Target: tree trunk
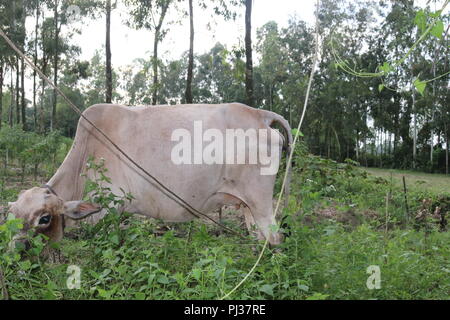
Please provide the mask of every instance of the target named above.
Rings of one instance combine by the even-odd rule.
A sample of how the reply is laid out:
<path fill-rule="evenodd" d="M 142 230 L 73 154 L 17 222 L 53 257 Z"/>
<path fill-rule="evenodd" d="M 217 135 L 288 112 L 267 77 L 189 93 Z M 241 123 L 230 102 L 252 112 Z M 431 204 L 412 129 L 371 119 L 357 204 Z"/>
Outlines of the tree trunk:
<path fill-rule="evenodd" d="M 154 48 L 153 57 L 153 84 L 152 105 L 156 105 L 158 101 L 158 88 L 159 84 L 158 79 L 158 46 L 159 42 L 161 39 L 161 31 L 163 22 L 170 2 L 166 1 L 163 5 L 161 9 L 161 15 L 157 26 L 155 26 Z"/>
<path fill-rule="evenodd" d="M 23 130 L 27 130 L 26 117 L 26 112 L 25 89 L 25 66 L 24 59 L 20 59 L 21 67 L 21 100 L 20 104 L 21 108 L 21 118 L 22 126 Z M 21 4 L 21 10 L 22 8 L 20 21 L 21 27 L 21 46 L 22 52 L 25 52 L 26 30 L 26 11 L 25 2 L 26 1 L 22 0 L 20 4 Z"/>
<path fill-rule="evenodd" d="M 414 118 L 413 123 L 413 169 L 417 168 L 416 167 L 416 152 L 417 146 L 416 148 L 417 140 L 417 118 L 415 110 L 415 105 L 416 101 L 415 96 L 415 90 L 413 87 L 412 100 L 412 110 Z"/>
<path fill-rule="evenodd" d="M 16 123 L 19 124 L 20 122 L 20 67 L 19 60 L 17 57 L 16 66 L 16 93 L 15 91 L 16 97 L 15 103 L 16 105 Z"/>
<path fill-rule="evenodd" d="M 39 117 L 38 124 L 38 132 L 41 132 L 40 133 L 44 132 L 45 126 L 44 106 L 45 98 L 45 93 L 46 83 L 44 79 L 42 79 L 41 86 L 41 92 L 40 105 L 38 119 Z M 42 56 L 42 71 L 44 75 L 47 75 L 47 71 L 49 60 L 49 55 L 46 55 L 45 51 L 43 51 Z M 45 43 L 46 41 L 45 33 L 43 31 L 41 35 L 42 37 L 42 43 Z M 45 16 L 43 14 L 42 16 L 42 24 L 43 24 L 45 20 Z"/>
<path fill-rule="evenodd" d="M 190 104 L 193 103 L 192 88 L 193 69 L 194 57 L 193 53 L 194 39 L 194 32 L 193 11 L 193 7 L 192 0 L 189 0 L 189 6 L 190 28 L 190 37 L 189 58 L 188 67 L 185 96 L 186 102 L 186 103 Z"/>
<path fill-rule="evenodd" d="M 25 66 L 24 59 L 21 59 L 21 118 L 22 126 L 23 130 L 27 130 L 26 117 L 26 110 L 25 91 Z"/>
<path fill-rule="evenodd" d="M 434 151 L 433 144 L 433 130 L 432 128 L 434 120 L 434 106 L 432 106 L 432 111 L 431 109 L 432 117 L 431 115 L 430 134 L 430 171 L 433 172 L 433 149 Z M 437 48 L 435 45 L 432 68 L 433 72 L 433 78 L 437 77 L 436 76 L 436 64 Z M 436 81 L 433 81 L 433 100 L 437 99 L 436 98 Z"/>
<path fill-rule="evenodd" d="M 0 130 L 2 126 L 3 104 L 3 90 L 4 76 L 3 78 L 4 73 L 3 64 L 4 66 L 3 61 L 0 61 Z"/>
<path fill-rule="evenodd" d="M 40 104 L 41 104 L 39 112 L 39 125 L 38 123 L 39 128 L 39 132 L 43 133 L 45 126 L 44 112 L 45 98 L 45 93 L 46 83 L 44 79 L 42 79 L 41 90 L 41 99 Z M 42 71 L 45 75 L 46 74 L 48 62 L 48 57 L 44 54 L 43 53 Z"/>
<path fill-rule="evenodd" d="M 160 30 L 156 30 L 155 33 L 154 45 L 153 54 L 152 67 L 153 65 L 153 84 L 152 91 L 153 89 L 152 98 L 152 105 L 156 105 L 157 104 L 158 86 L 158 39 Z"/>
<path fill-rule="evenodd" d="M 0 61 L 0 129 L 2 128 L 3 112 L 3 61 Z"/>
<path fill-rule="evenodd" d="M 14 99 L 14 94 L 13 75 L 13 67 L 11 64 L 10 73 L 10 97 L 11 95 L 10 102 L 9 113 L 8 118 L 9 126 L 12 127 L 13 125 L 13 117 Z"/>
<path fill-rule="evenodd" d="M 38 1 L 36 8 L 36 14 L 35 31 L 34 52 L 34 63 L 37 67 L 38 59 L 38 42 L 39 22 L 39 18 L 40 12 L 39 3 Z M 33 104 L 34 126 L 34 130 L 37 131 L 37 107 L 36 102 L 37 78 L 37 74 L 36 70 L 33 70 Z"/>
<path fill-rule="evenodd" d="M 245 8 L 246 6 L 245 15 L 245 43 L 246 59 L 245 82 L 247 105 L 254 107 L 253 82 L 253 72 L 252 51 L 251 28 L 251 22 L 252 4 L 253 0 L 245 0 Z"/>
<path fill-rule="evenodd" d="M 449 137 L 447 124 L 444 123 L 445 132 L 446 138 L 446 173 L 448 176 L 449 170 Z"/>
<path fill-rule="evenodd" d="M 107 0 L 106 3 L 106 59 L 106 103 L 111 103 L 112 101 L 112 77 L 111 54 L 110 32 L 111 24 L 111 0 Z"/>
<path fill-rule="evenodd" d="M 54 4 L 54 29 L 55 33 L 54 42 L 54 59 L 53 63 L 54 75 L 54 79 L 53 81 L 56 87 L 58 85 L 57 80 L 58 82 L 58 60 L 59 54 L 58 43 L 59 37 L 58 14 L 59 16 L 58 9 L 58 5 L 60 1 L 56 0 Z M 52 109 L 51 113 L 50 130 L 53 131 L 56 126 L 56 115 L 57 97 L 57 93 L 56 89 L 53 89 Z"/>
<path fill-rule="evenodd" d="M 364 156 L 365 166 L 368 167 L 367 154 L 367 138 L 365 134 L 364 137 L 363 147 L 364 151 Z"/>

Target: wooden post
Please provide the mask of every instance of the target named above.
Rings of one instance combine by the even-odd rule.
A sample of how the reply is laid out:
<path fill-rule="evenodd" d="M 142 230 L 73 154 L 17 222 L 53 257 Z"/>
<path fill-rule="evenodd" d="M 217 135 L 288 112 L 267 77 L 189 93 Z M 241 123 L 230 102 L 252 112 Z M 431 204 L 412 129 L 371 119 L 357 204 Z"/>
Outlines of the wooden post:
<path fill-rule="evenodd" d="M 388 207 L 389 205 L 389 196 L 390 198 L 389 192 L 386 193 L 385 210 L 385 235 L 386 235 L 388 231 L 389 215 Z"/>
<path fill-rule="evenodd" d="M 403 186 L 404 190 L 405 206 L 405 213 L 406 221 L 409 222 L 409 210 L 407 198 L 407 190 L 406 185 L 405 176 L 403 176 Z"/>

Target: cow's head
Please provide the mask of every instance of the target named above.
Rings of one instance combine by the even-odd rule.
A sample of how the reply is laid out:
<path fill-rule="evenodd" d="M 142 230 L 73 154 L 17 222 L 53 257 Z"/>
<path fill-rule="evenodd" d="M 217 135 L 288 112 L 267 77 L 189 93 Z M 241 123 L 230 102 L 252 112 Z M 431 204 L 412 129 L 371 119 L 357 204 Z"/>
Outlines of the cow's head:
<path fill-rule="evenodd" d="M 50 188 L 44 187 L 35 187 L 20 193 L 16 202 L 9 203 L 9 210 L 15 217 L 23 220 L 23 229 L 14 237 L 12 245 L 16 246 L 18 243 L 22 243 L 27 249 L 30 245 L 27 236 L 30 230 L 35 235 L 42 234 L 48 237 L 50 241 L 60 241 L 63 235 L 63 216 L 73 219 L 78 220 L 82 219 L 101 210 L 100 206 L 80 201 L 65 201 L 58 197 Z"/>

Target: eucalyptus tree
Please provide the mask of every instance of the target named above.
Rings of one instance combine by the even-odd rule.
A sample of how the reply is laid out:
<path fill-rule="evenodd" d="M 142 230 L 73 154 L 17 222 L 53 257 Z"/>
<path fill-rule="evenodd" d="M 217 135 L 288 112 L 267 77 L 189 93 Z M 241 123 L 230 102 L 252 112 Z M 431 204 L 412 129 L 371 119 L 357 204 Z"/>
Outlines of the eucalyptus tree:
<path fill-rule="evenodd" d="M 86 96 L 86 105 L 91 105 L 105 102 L 105 96 L 107 96 L 108 86 L 105 86 L 105 77 L 107 66 L 102 58 L 104 54 L 103 50 L 96 50 L 94 55 L 89 62 L 86 62 L 87 66 L 86 72 L 86 76 L 87 84 L 83 92 Z M 111 99 L 117 100 L 121 100 L 121 97 L 116 89 L 119 85 L 118 80 L 118 76 L 116 70 L 111 69 L 111 87 L 115 89 L 110 93 L 112 94 Z M 80 77 L 81 79 L 85 79 L 81 76 L 84 73 L 80 73 Z"/>
<path fill-rule="evenodd" d="M 35 20 L 34 36 L 33 45 L 33 59 L 34 65 L 38 66 L 38 50 L 39 36 L 39 32 L 41 9 L 42 5 L 41 0 L 34 0 Z M 38 120 L 37 113 L 37 74 L 36 70 L 33 70 L 33 96 L 32 100 L 33 106 L 33 126 L 35 131 L 37 131 L 37 118 Z"/>
<path fill-rule="evenodd" d="M 194 97 L 192 91 L 193 76 L 194 62 L 194 40 L 195 36 L 194 23 L 194 8 L 192 0 L 187 0 L 188 4 L 189 28 L 189 35 L 190 33 L 189 42 L 189 46 L 188 61 L 186 77 L 186 87 L 184 93 L 184 98 L 187 103 L 193 103 L 193 99 Z M 199 7 L 204 10 L 208 9 L 212 9 L 215 15 L 220 16 L 226 21 L 235 20 L 237 15 L 236 7 L 241 4 L 241 0 L 202 0 L 196 2 Z"/>
<path fill-rule="evenodd" d="M 246 62 L 245 77 L 246 99 L 247 105 L 254 106 L 254 95 L 253 66 L 252 49 L 251 24 L 252 8 L 253 0 L 245 0 L 245 48 Z"/>
<path fill-rule="evenodd" d="M 175 4 L 176 0 L 126 0 L 126 4 L 129 8 L 131 19 L 130 25 L 138 29 L 144 28 L 153 31 L 153 48 L 152 69 L 153 73 L 152 94 L 151 104 L 156 105 L 158 102 L 158 91 L 160 86 L 158 76 L 158 67 L 159 63 L 158 56 L 158 45 L 164 38 L 168 31 L 167 29 L 164 29 L 164 23 L 170 7 Z"/>
<path fill-rule="evenodd" d="M 188 0 L 189 12 L 190 39 L 189 40 L 189 49 L 188 64 L 186 80 L 185 99 L 187 104 L 193 103 L 192 88 L 193 71 L 194 65 L 194 39 L 195 35 L 194 30 L 194 15 L 193 2 L 192 0 Z"/>
<path fill-rule="evenodd" d="M 256 50 L 260 55 L 261 59 L 259 64 L 256 68 L 255 72 L 260 74 L 262 82 L 262 102 L 265 108 L 271 111 L 275 111 L 275 104 L 276 94 L 282 85 L 282 82 L 286 76 L 287 66 L 285 60 L 286 54 L 283 41 L 279 32 L 277 23 L 272 20 L 257 30 L 257 38 Z"/>
<path fill-rule="evenodd" d="M 59 45 L 59 36 L 61 29 L 60 13 L 59 8 L 60 4 L 60 0 L 55 0 L 53 4 L 53 18 L 54 30 L 53 37 L 54 45 L 53 50 L 54 48 L 53 55 L 53 82 L 56 87 L 58 84 L 58 71 L 60 50 Z M 53 88 L 52 108 L 50 122 L 50 129 L 52 132 L 55 126 L 56 116 L 57 94 L 57 90 Z"/>
<path fill-rule="evenodd" d="M 240 47 L 229 50 L 221 43 L 216 43 L 210 51 L 204 54 L 200 55 L 196 57 L 198 68 L 193 80 L 193 94 L 195 99 L 207 103 L 219 103 L 232 101 L 245 103 L 245 62 L 241 59 L 245 54 Z"/>
<path fill-rule="evenodd" d="M 4 41 L 0 41 L 0 129 L 2 125 L 3 113 L 3 90 L 5 75 L 7 71 L 7 68 L 11 61 L 12 55 L 13 55 L 8 45 Z M 11 38 L 13 29 L 11 27 L 11 10 L 10 1 L 2 0 L 0 2 L 0 28 Z"/>
<path fill-rule="evenodd" d="M 151 81 L 152 59 L 147 59 L 139 58 L 134 60 L 132 64 L 122 68 L 121 89 L 127 93 L 124 98 L 124 102 L 129 105 L 138 105 L 142 104 L 147 105 L 151 104 L 151 98 L 148 94 L 148 88 L 152 85 Z"/>
<path fill-rule="evenodd" d="M 185 98 L 184 90 L 186 86 L 186 82 L 188 69 L 185 62 L 189 60 L 184 55 L 179 59 L 171 61 L 168 61 L 162 65 L 161 72 L 161 80 L 162 86 L 160 92 L 160 97 L 161 103 L 166 104 L 178 104 L 182 102 Z M 188 103 L 187 99 L 185 103 Z"/>
<path fill-rule="evenodd" d="M 112 99 L 112 76 L 111 53 L 111 43 L 110 39 L 111 25 L 111 10 L 112 12 L 111 0 L 106 0 L 106 38 L 105 42 L 106 60 L 106 93 L 105 97 L 106 103 L 111 103 Z"/>
<path fill-rule="evenodd" d="M 52 41 L 53 33 L 53 28 L 54 24 L 52 18 L 46 18 L 43 14 L 41 28 L 40 37 L 39 46 L 40 44 L 41 58 L 37 60 L 41 62 L 39 66 L 44 75 L 49 76 L 49 67 L 51 62 L 51 58 L 54 50 L 53 49 L 54 42 Z M 38 111 L 37 120 L 37 132 L 43 132 L 45 128 L 45 98 L 46 88 L 47 82 L 43 79 L 41 79 L 41 91 L 39 100 L 40 107 Z"/>
<path fill-rule="evenodd" d="M 71 59 L 67 59 L 62 65 L 59 82 L 59 87 L 63 92 L 76 106 L 82 110 L 89 106 L 88 101 L 89 96 L 80 84 L 81 81 L 89 80 L 91 65 L 88 61 L 80 61 L 74 57 Z M 61 99 L 57 106 L 57 111 L 56 115 L 57 119 L 57 128 L 64 136 L 74 137 L 79 116 L 77 113 L 73 112 L 71 108 L 65 100 Z M 104 78 L 104 72 L 100 79 L 101 81 Z M 102 83 L 102 87 L 104 87 L 103 80 Z M 88 88 L 92 88 L 89 84 Z"/>
<path fill-rule="evenodd" d="M 106 0 L 73 0 L 72 4 L 76 5 L 79 9 L 79 13 L 81 16 L 93 19 L 99 19 L 105 16 L 105 65 L 103 77 L 103 84 L 106 89 L 101 91 L 104 93 L 103 97 L 99 102 L 111 103 L 115 93 L 113 74 L 112 62 L 111 39 L 111 19 L 113 11 L 117 8 L 118 1 Z"/>
<path fill-rule="evenodd" d="M 20 88 L 20 83 L 24 76 L 22 63 L 22 70 L 20 67 L 20 60 L 12 49 L 1 39 L 0 44 L 1 52 L 0 50 L 1 88 L 0 100 L 2 100 L 4 80 L 7 69 L 9 69 L 11 82 L 9 91 L 11 97 L 8 115 L 8 121 L 11 127 L 15 121 L 17 123 L 23 122 L 23 118 L 20 111 L 23 110 L 23 99 L 21 102 L 20 95 L 24 96 L 23 84 Z M 25 47 L 25 29 L 26 3 L 22 0 L 11 0 L 9 1 L 0 1 L 0 26 L 7 36 L 23 50 Z M 1 107 L 1 113 L 3 113 L 3 104 Z M 15 86 L 13 79 L 15 75 Z"/>

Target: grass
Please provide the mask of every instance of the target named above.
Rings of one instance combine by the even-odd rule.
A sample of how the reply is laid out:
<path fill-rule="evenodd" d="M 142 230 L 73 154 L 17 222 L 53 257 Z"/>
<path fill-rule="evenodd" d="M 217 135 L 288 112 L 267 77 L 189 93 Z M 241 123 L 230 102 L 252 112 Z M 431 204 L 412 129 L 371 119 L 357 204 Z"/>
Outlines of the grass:
<path fill-rule="evenodd" d="M 450 208 L 449 199 L 437 194 L 435 189 L 412 188 L 409 193 L 411 220 L 405 220 L 402 189 L 396 183 L 390 185 L 389 180 L 375 177 L 349 163 L 341 164 L 301 153 L 294 169 L 289 207 L 284 210 L 285 219 L 284 230 L 289 236 L 277 250 L 267 250 L 252 276 L 229 298 L 234 299 L 450 299 L 450 232 L 441 232 L 431 215 L 437 205 L 447 212 Z M 171 224 L 169 229 L 162 221 L 142 219 L 128 214 L 120 218 L 110 213 L 96 226 L 82 224 L 81 228 L 70 230 L 59 246 L 63 257 L 62 262 L 53 263 L 37 255 L 21 258 L 5 249 L 14 227 L 14 219 L 0 227 L 0 265 L 4 272 L 10 295 L 14 299 L 218 299 L 228 292 L 243 278 L 253 265 L 262 246 L 252 238 L 242 239 L 219 230 L 216 226 L 197 221 L 185 224 Z M 67 289 L 68 269 L 73 264 L 81 269 L 81 288 L 72 290 Z M 380 270 L 381 289 L 367 288 L 370 266 L 378 266 Z M 226 218 L 225 223 L 235 229 L 241 228 L 239 220 Z M 415 221 L 414 216 L 420 210 L 428 213 L 427 219 Z M 11 199 L 17 191 L 3 190 L 4 195 Z M 422 199 L 431 199 L 429 207 L 424 207 Z M 43 248 L 38 240 L 35 248 Z M 91 187 L 98 190 L 94 182 Z"/>
<path fill-rule="evenodd" d="M 387 169 L 371 168 L 361 168 L 364 170 L 375 176 L 390 180 L 391 174 L 394 181 L 395 185 L 403 187 L 402 177 L 405 176 L 406 184 L 408 189 L 427 190 L 437 194 L 446 192 L 450 192 L 450 176 L 443 174 L 433 174 L 413 171 L 407 170 Z"/>

